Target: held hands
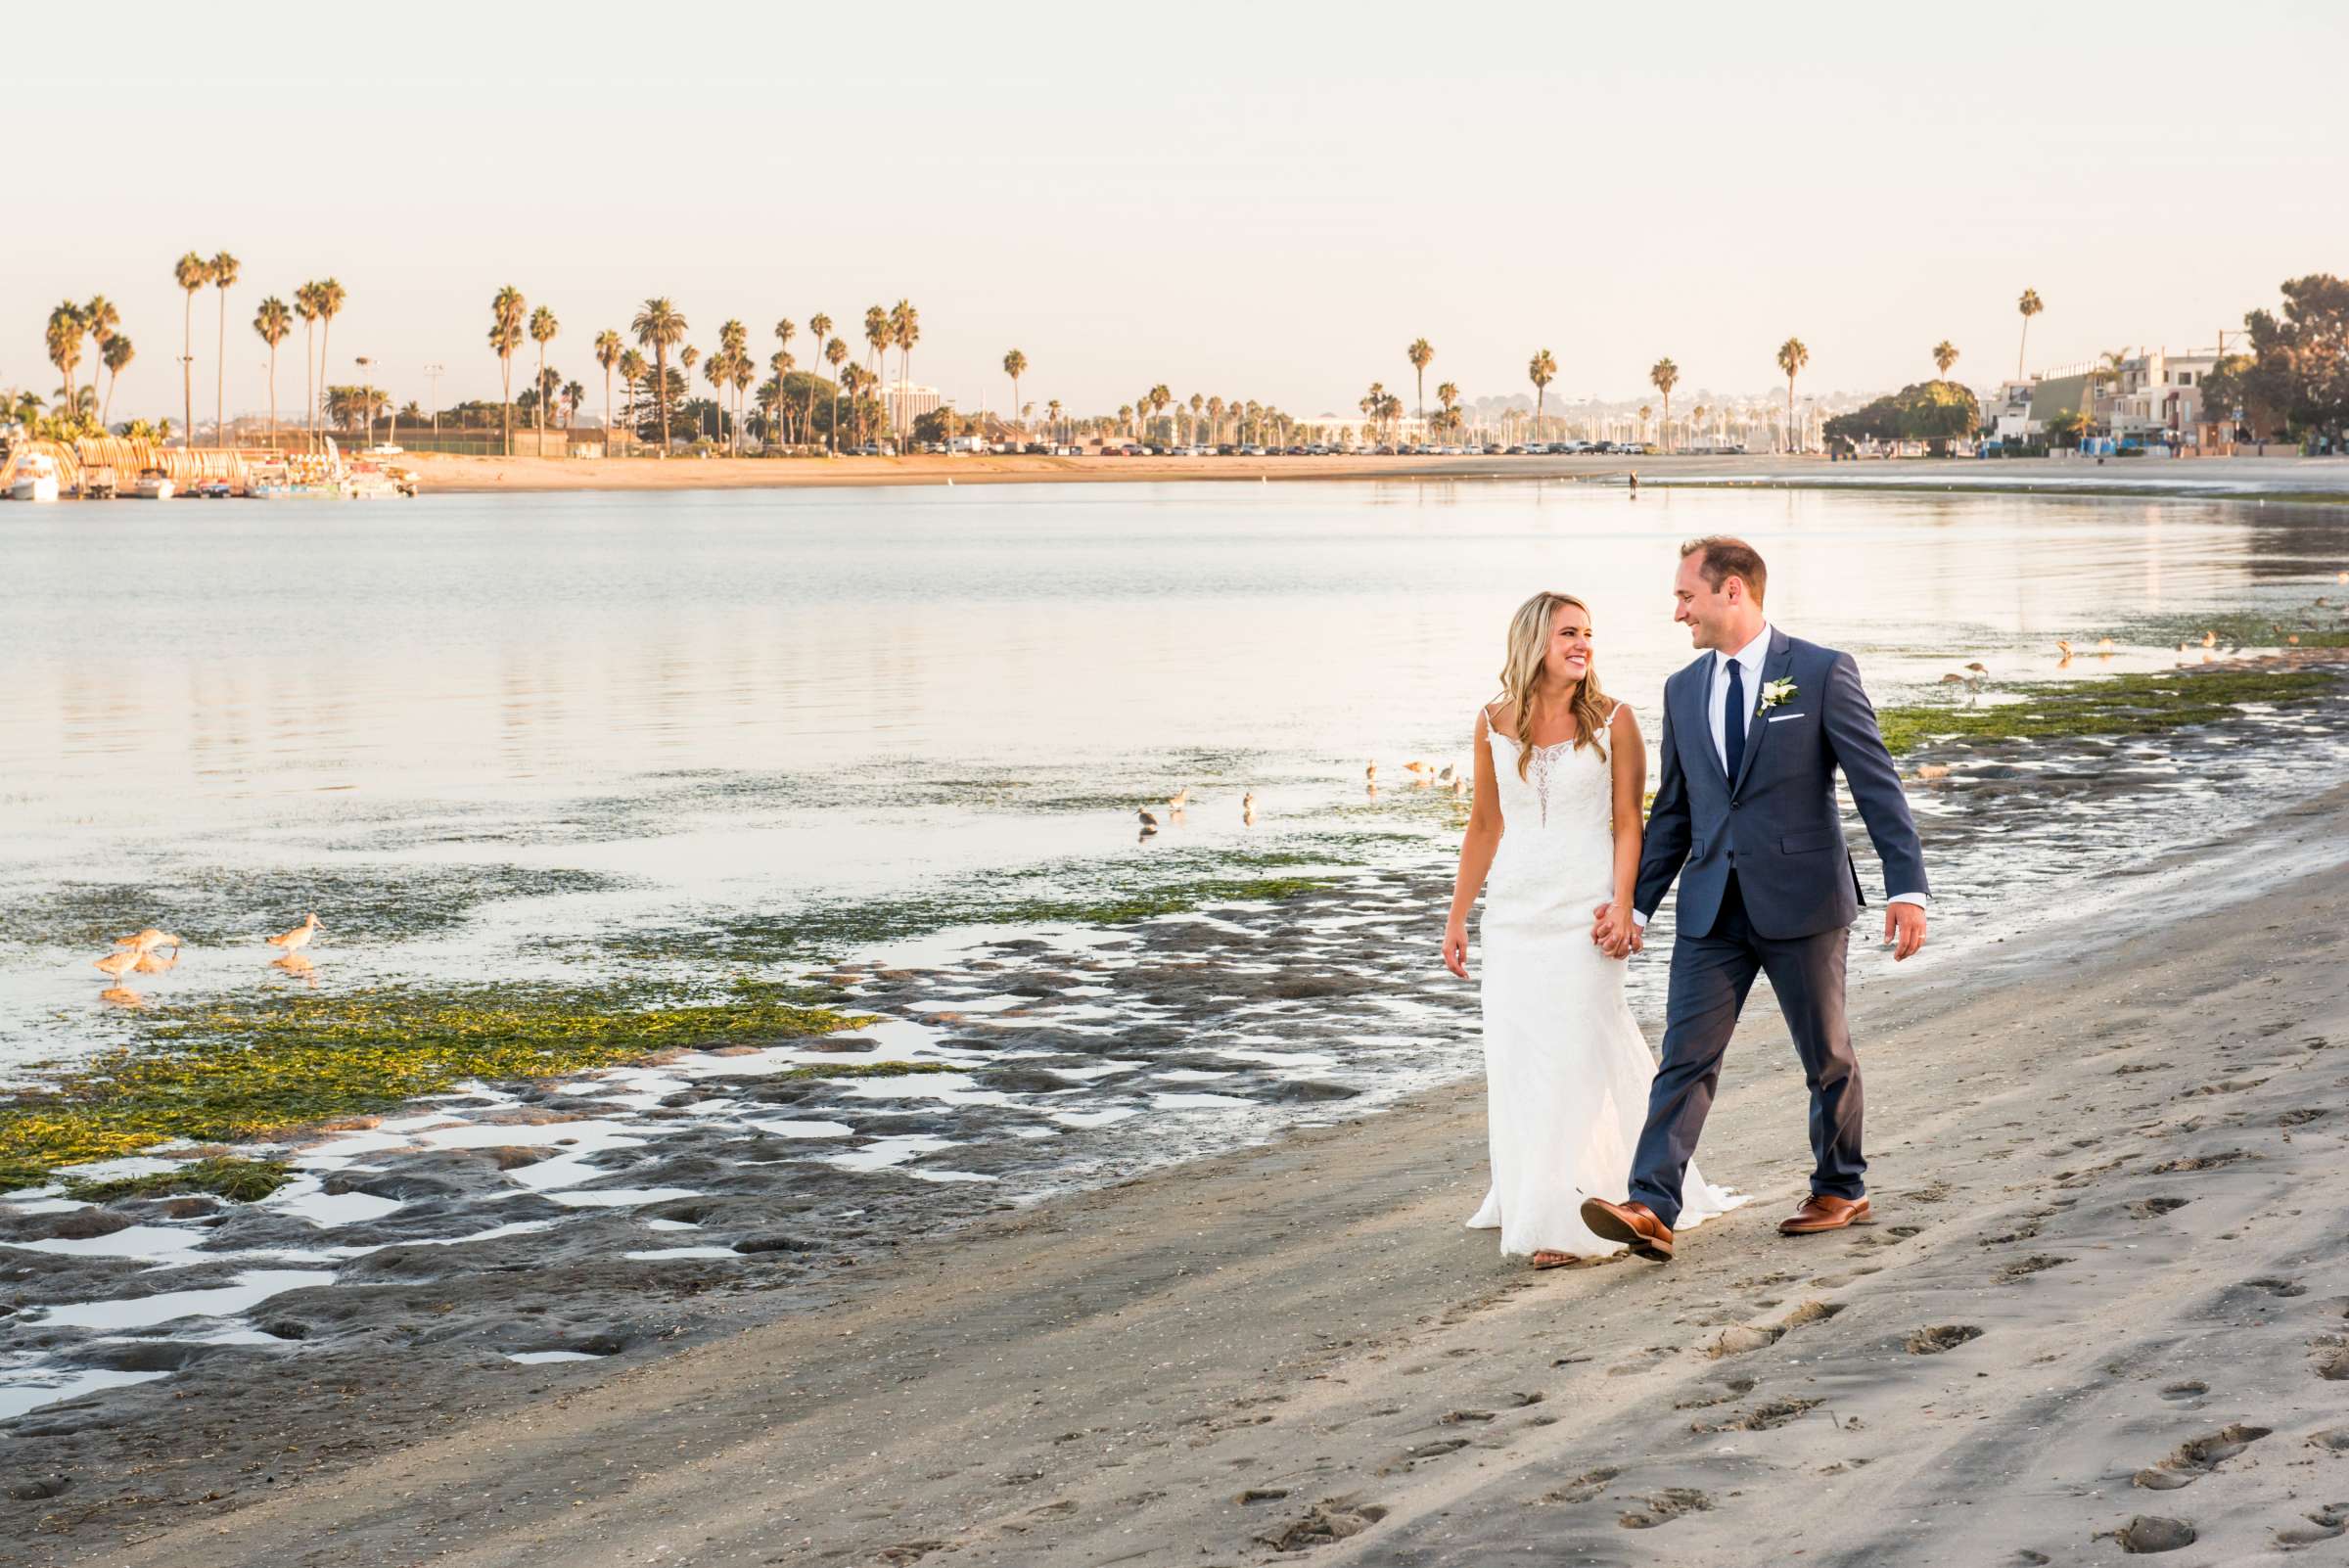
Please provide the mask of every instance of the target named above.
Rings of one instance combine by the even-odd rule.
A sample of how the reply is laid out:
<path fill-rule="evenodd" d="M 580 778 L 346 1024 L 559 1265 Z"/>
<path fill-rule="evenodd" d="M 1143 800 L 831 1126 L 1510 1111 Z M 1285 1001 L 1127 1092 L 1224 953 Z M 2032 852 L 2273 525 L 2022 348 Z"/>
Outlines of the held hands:
<path fill-rule="evenodd" d="M 1925 945 L 1927 928 L 1926 910 L 1913 902 L 1887 903 L 1885 910 L 1884 939 L 1887 944 L 1893 944 L 1896 962 L 1904 960 L 1917 952 Z"/>
<path fill-rule="evenodd" d="M 1470 978 L 1467 968 L 1467 954 L 1468 941 L 1464 921 L 1455 917 L 1448 920 L 1443 941 L 1443 959 L 1448 970 L 1457 977 L 1466 980 Z"/>
<path fill-rule="evenodd" d="M 1593 943 L 1610 958 L 1622 959 L 1643 950 L 1643 933 L 1634 919 L 1627 905 L 1618 919 L 1615 913 L 1616 905 L 1610 902 L 1598 905 L 1594 910 Z"/>

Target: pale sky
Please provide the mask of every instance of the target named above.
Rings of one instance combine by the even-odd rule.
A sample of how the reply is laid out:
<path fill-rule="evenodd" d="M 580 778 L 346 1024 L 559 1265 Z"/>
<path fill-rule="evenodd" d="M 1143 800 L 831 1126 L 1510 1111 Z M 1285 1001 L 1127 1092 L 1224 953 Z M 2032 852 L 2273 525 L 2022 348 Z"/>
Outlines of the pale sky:
<path fill-rule="evenodd" d="M 358 353 L 396 399 L 427 398 L 423 365 L 443 362 L 440 401 L 497 393 L 496 358 L 484 345 L 491 294 L 509 282 L 563 321 L 549 359 L 603 399 L 589 342 L 656 293 L 675 300 L 704 349 L 738 315 L 764 362 L 774 322 L 828 312 L 852 346 L 865 306 L 911 298 L 923 318 L 912 373 L 969 408 L 1005 404 L 1004 351 L 1028 354 L 1024 397 L 1098 412 L 1151 386 L 1267 400 L 1301 416 L 1352 406 L 1373 378 L 1415 400 L 1405 345 L 1423 335 L 1467 398 L 1523 391 L 1535 348 L 1558 358 L 1551 398 L 1638 395 L 1657 356 L 1681 365 L 1680 397 L 1771 390 L 1775 346 L 1792 333 L 1812 349 L 1806 391 L 1879 391 L 1932 375 L 1928 349 L 1946 336 L 1962 350 L 1956 376 L 1983 387 L 2014 372 L 2022 287 L 2044 296 L 2029 358 L 2043 368 L 2117 346 L 2205 346 L 2290 275 L 2349 269 L 2339 62 L 2349 57 L 2349 7 L 2283 2 L 2227 23 L 2209 4 L 2139 4 L 2121 26 L 2071 15 L 1850 5 L 1037 7 L 413 4 L 383 10 L 260 2 L 212 12 L 128 0 L 95 17 L 50 6 L 11 17 L 15 214 L 0 281 L 0 386 L 56 387 L 41 337 L 50 306 L 105 292 L 139 348 L 112 414 L 178 416 L 182 298 L 169 273 L 182 252 L 231 250 L 244 271 L 229 299 L 229 407 L 261 409 L 265 349 L 249 325 L 262 296 L 331 272 L 348 289 L 330 376 L 351 381 Z M 209 416 L 218 299 L 196 302 L 197 408 Z M 280 359 L 280 409 L 301 397 L 300 333 Z"/>

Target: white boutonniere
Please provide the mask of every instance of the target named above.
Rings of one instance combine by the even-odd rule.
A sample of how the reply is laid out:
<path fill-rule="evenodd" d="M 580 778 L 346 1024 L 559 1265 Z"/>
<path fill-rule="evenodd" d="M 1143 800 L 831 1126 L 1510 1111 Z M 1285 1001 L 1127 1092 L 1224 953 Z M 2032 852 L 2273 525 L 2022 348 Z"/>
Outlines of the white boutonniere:
<path fill-rule="evenodd" d="M 1782 678 L 1768 682 L 1763 686 L 1759 700 L 1758 712 L 1765 713 L 1793 699 L 1798 693 L 1798 686 L 1790 679 Z"/>

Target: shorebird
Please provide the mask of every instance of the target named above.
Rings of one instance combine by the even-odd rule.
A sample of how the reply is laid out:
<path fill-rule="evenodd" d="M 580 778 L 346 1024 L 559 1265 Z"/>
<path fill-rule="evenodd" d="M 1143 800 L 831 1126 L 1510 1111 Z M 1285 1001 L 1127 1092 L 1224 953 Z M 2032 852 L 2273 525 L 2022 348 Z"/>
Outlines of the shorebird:
<path fill-rule="evenodd" d="M 1167 804 L 1171 809 L 1179 810 L 1188 804 L 1190 797 L 1190 791 L 1186 785 L 1168 799 Z"/>
<path fill-rule="evenodd" d="M 2206 648 L 2215 646 L 2218 640 L 2215 630 L 2206 630 L 2202 639 L 2202 645 Z"/>
<path fill-rule="evenodd" d="M 1966 669 L 1979 674 L 1986 675 L 1991 672 L 1985 664 L 1977 661 L 1964 666 Z"/>
<path fill-rule="evenodd" d="M 1159 832 L 1159 820 L 1148 808 L 1140 808 L 1136 813 L 1141 834 L 1145 837 Z"/>
<path fill-rule="evenodd" d="M 1243 825 L 1253 825 L 1257 815 L 1256 798 L 1251 790 L 1243 795 Z"/>
<path fill-rule="evenodd" d="M 1917 769 L 1917 777 L 1926 780 L 1937 780 L 1949 777 L 1952 768 L 1944 764 L 1924 764 Z"/>
<path fill-rule="evenodd" d="M 2108 636 L 2099 639 L 2096 650 L 2101 654 L 2109 654 L 2115 650 L 2115 642 Z"/>
<path fill-rule="evenodd" d="M 179 948 L 174 945 L 167 955 L 152 949 L 138 955 L 132 970 L 140 974 L 156 974 L 165 972 L 175 965 L 179 958 Z"/>
<path fill-rule="evenodd" d="M 1378 765 L 1373 759 L 1366 765 L 1364 774 L 1365 780 L 1368 784 L 1375 786 L 1377 778 Z"/>
<path fill-rule="evenodd" d="M 1944 673 L 1940 680 L 1942 684 L 1967 684 L 1967 676 L 1956 672 Z"/>
<path fill-rule="evenodd" d="M 1437 782 L 1448 785 L 1453 782 L 1457 775 L 1455 766 L 1451 763 L 1447 762 L 1440 770 L 1437 775 Z"/>
<path fill-rule="evenodd" d="M 141 955 L 136 951 L 126 949 L 113 953 L 94 961 L 94 966 L 112 980 L 119 982 L 122 976 L 137 966 Z"/>
<path fill-rule="evenodd" d="M 183 945 L 181 940 L 172 934 L 152 927 L 115 941 L 116 948 L 128 948 L 141 953 L 145 953 L 157 947 L 166 945 L 176 948 Z"/>
<path fill-rule="evenodd" d="M 287 954 L 295 953 L 309 943 L 316 932 L 323 929 L 314 911 L 309 911 L 302 924 L 285 933 L 266 939 L 267 945 L 280 949 Z"/>
<path fill-rule="evenodd" d="M 2068 640 L 2057 639 L 2054 646 L 2061 656 L 2068 660 L 2074 656 L 2074 650 Z"/>
<path fill-rule="evenodd" d="M 1468 792 L 1468 781 L 1464 776 L 1456 775 L 1451 780 L 1451 791 L 1455 798 L 1465 796 Z"/>

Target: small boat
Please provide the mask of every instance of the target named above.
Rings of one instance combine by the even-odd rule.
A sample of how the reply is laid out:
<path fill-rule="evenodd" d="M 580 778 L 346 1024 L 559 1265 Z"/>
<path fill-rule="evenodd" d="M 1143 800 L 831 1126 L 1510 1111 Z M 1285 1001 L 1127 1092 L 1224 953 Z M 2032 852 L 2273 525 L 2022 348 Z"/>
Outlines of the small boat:
<path fill-rule="evenodd" d="M 235 493 L 234 487 L 228 480 L 217 478 L 201 480 L 191 486 L 188 493 L 193 497 L 208 499 L 231 498 Z"/>
<path fill-rule="evenodd" d="M 163 500 L 171 498 L 175 491 L 174 483 L 164 471 L 159 468 L 143 469 L 133 486 L 133 492 L 138 498 Z"/>
<path fill-rule="evenodd" d="M 28 452 L 19 457 L 7 492 L 8 499 L 14 500 L 52 503 L 60 499 L 60 479 L 55 459 L 46 453 Z"/>
<path fill-rule="evenodd" d="M 414 494 L 414 480 L 403 472 L 370 462 L 359 462 L 347 467 L 340 482 L 340 492 L 348 499 L 384 498 Z"/>

